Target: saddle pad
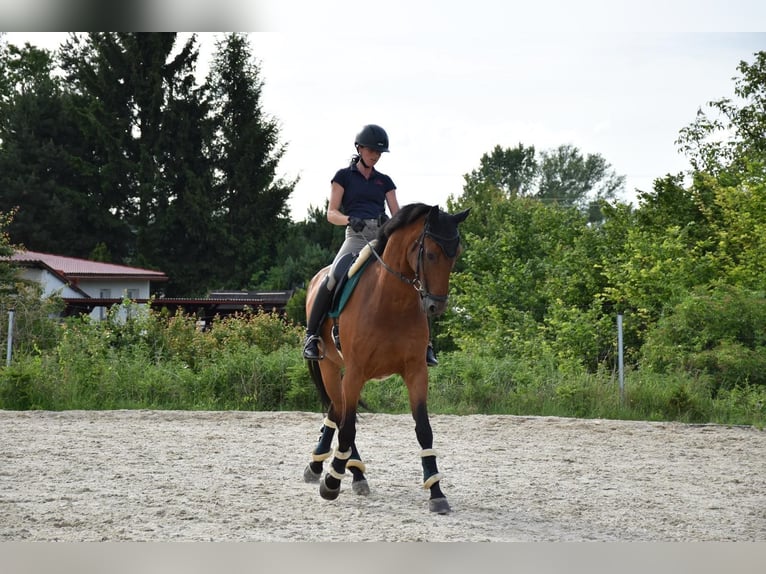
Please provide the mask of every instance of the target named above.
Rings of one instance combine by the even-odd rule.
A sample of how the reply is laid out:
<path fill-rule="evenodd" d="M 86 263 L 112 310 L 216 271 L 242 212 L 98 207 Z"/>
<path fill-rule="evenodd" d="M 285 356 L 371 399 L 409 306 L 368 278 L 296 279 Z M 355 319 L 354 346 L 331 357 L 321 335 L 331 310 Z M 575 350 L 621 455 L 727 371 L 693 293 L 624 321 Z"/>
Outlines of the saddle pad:
<path fill-rule="evenodd" d="M 353 264 L 349 270 L 348 277 L 340 287 L 341 293 L 335 296 L 333 306 L 328 314 L 331 318 L 336 318 L 339 316 L 368 264 L 371 260 L 368 252 L 365 260 L 360 263 L 358 261 Z"/>

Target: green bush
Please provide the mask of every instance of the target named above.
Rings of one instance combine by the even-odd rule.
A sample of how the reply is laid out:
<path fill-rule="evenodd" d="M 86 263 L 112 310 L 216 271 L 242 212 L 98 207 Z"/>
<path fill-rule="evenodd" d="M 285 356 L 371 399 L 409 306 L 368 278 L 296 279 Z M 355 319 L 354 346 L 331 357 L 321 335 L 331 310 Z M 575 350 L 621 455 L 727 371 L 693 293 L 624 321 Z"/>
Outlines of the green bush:
<path fill-rule="evenodd" d="M 488 413 L 501 412 L 508 406 L 508 398 L 515 386 L 511 364 L 507 359 L 495 359 L 454 352 L 440 354 L 440 366 L 430 370 L 429 397 L 433 408 L 445 413 Z"/>
<path fill-rule="evenodd" d="M 686 422 L 704 422 L 710 419 L 712 402 L 709 381 L 705 378 L 693 378 L 682 372 L 666 374 L 644 373 L 638 372 L 631 377 L 630 384 L 626 384 L 627 409 L 632 413 L 631 418 L 646 420 L 672 420 Z"/>
<path fill-rule="evenodd" d="M 395 375 L 382 380 L 375 380 L 367 382 L 362 393 L 362 399 L 369 409 L 374 412 L 393 413 L 406 413 L 410 412 L 409 402 L 406 385 L 400 376 Z"/>
<path fill-rule="evenodd" d="M 751 425 L 761 428 L 766 424 L 766 386 L 738 385 L 733 388 L 721 391 L 712 405 L 712 414 L 708 418 L 713 421 L 726 424 Z"/>
<path fill-rule="evenodd" d="M 72 319 L 56 325 L 57 343 L 54 348 L 17 354 L 9 367 L 0 367 L 0 409 L 112 409 L 123 408 L 235 410 L 323 410 L 300 351 L 301 329 L 273 315 L 253 313 L 216 321 L 208 332 L 199 330 L 193 317 L 153 313 L 131 315 L 127 321 Z M 559 347 L 539 339 L 537 348 L 527 347 L 527 356 L 489 356 L 458 351 L 440 353 L 440 366 L 429 369 L 429 412 L 467 415 L 474 413 L 709 422 L 763 426 L 766 416 L 766 386 L 754 383 L 741 373 L 754 368 L 752 363 L 735 359 L 744 356 L 757 363 L 757 349 L 750 355 L 733 344 L 718 345 L 731 360 L 725 369 L 718 353 L 717 366 L 704 365 L 692 373 L 685 367 L 655 371 L 646 366 L 625 371 L 625 404 L 621 400 L 615 373 L 603 364 L 591 373 L 575 357 L 562 358 Z M 405 413 L 410 409 L 406 386 L 398 375 L 367 383 L 361 397 L 374 412 Z M 720 386 L 717 377 L 722 372 L 736 372 L 729 387 Z"/>
<path fill-rule="evenodd" d="M 245 410 L 281 410 L 293 407 L 293 402 L 298 396 L 294 391 L 295 386 L 290 378 L 295 375 L 297 363 L 304 363 L 297 346 L 293 348 L 284 347 L 269 353 L 255 346 L 236 348 L 222 352 L 218 360 L 207 364 L 199 373 L 200 386 L 205 391 L 215 408 Z M 308 390 L 314 390 L 306 371 L 306 381 Z M 304 406 L 308 402 L 305 396 L 301 396 L 300 401 Z M 314 391 L 315 403 L 318 407 L 318 398 Z"/>
<path fill-rule="evenodd" d="M 296 326 L 287 324 L 282 318 L 275 314 L 258 311 L 239 313 L 222 319 L 216 318 L 209 332 L 217 348 L 240 346 L 249 347 L 256 347 L 265 352 L 272 352 L 284 346 L 291 346 L 296 347 L 302 340 L 302 330 Z"/>
<path fill-rule="evenodd" d="M 709 375 L 714 384 L 714 391 L 721 389 L 730 389 L 739 384 L 748 383 L 761 385 L 766 384 L 766 298 L 762 293 L 750 292 L 737 287 L 723 285 L 712 289 L 695 292 L 680 303 L 666 316 L 662 318 L 648 335 L 643 350 L 643 365 L 651 371 L 667 373 L 681 369 L 693 375 L 697 373 Z"/>
<path fill-rule="evenodd" d="M 42 291 L 38 285 L 22 282 L 13 285 L 12 293 L 4 293 L 0 288 L 0 338 L 4 343 L 8 340 L 9 310 L 14 309 L 13 349 L 11 354 L 41 353 L 55 348 L 58 343 L 61 332 L 59 321 L 51 318 L 59 314 L 63 308 L 63 301 L 57 297 L 42 297 Z"/>
<path fill-rule="evenodd" d="M 709 374 L 715 378 L 718 388 L 730 389 L 740 384 L 766 385 L 766 347 L 761 346 L 751 349 L 739 342 L 724 340 L 711 349 L 690 353 L 682 363 L 689 372 L 701 372 Z"/>
<path fill-rule="evenodd" d="M 3 371 L 2 383 L 0 387 L 0 406 L 5 409 L 18 410 L 25 410 L 45 408 L 44 399 L 45 393 L 44 376 L 40 357 L 36 357 L 26 361 L 12 364 Z"/>

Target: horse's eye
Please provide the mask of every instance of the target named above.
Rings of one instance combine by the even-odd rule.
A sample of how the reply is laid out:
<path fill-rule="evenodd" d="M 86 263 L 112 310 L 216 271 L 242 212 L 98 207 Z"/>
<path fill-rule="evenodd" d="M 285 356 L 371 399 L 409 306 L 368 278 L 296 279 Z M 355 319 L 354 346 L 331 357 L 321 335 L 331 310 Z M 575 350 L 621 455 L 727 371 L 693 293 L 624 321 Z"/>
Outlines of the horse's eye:
<path fill-rule="evenodd" d="M 432 262 L 436 261 L 437 257 L 437 255 L 435 252 L 431 251 L 427 251 L 426 254 L 427 259 Z"/>

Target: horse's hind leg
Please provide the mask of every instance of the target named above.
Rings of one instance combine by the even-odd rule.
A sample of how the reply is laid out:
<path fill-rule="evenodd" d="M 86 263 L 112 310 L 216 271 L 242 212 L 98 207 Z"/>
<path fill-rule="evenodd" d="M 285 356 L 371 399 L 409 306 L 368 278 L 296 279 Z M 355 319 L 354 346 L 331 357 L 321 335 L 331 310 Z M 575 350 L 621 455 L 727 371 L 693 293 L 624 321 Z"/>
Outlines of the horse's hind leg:
<path fill-rule="evenodd" d="M 304 481 L 308 483 L 318 483 L 322 474 L 324 461 L 332 455 L 332 442 L 337 425 L 326 417 L 320 432 L 320 439 L 312 454 L 312 460 L 306 467 L 304 471 Z M 355 444 L 352 444 L 350 457 L 345 467 L 351 472 L 353 478 L 352 485 L 353 492 L 362 495 L 370 494 L 369 486 L 364 474 L 366 467 Z"/>
<path fill-rule="evenodd" d="M 322 470 L 324 466 L 324 461 L 332 456 L 332 440 L 338 427 L 328 416 L 325 419 L 319 432 L 319 441 L 311 454 L 311 462 L 307 464 L 303 472 L 303 482 L 318 482 L 322 475 Z M 356 494 L 370 494 L 370 488 L 364 475 L 366 468 L 355 444 L 351 444 L 351 454 L 346 465 L 354 479 L 350 486 Z"/>
<path fill-rule="evenodd" d="M 320 438 L 318 443 L 312 453 L 312 460 L 307 466 L 304 471 L 304 482 L 319 482 L 323 468 L 323 462 L 332 455 L 332 442 L 337 426 L 330 418 L 329 415 L 325 418 L 320 433 Z"/>
<path fill-rule="evenodd" d="M 340 492 L 341 481 L 345 473 L 346 468 L 352 456 L 356 431 L 355 427 L 356 415 L 355 409 L 351 409 L 343 417 L 344 422 L 338 432 L 338 445 L 328 470 L 320 484 L 320 495 L 327 500 L 333 500 L 337 498 Z M 351 468 L 359 468 L 352 464 Z"/>
<path fill-rule="evenodd" d="M 425 403 L 421 403 L 412 411 L 416 424 L 416 436 L 422 449 L 421 454 L 423 473 L 424 487 L 430 490 L 429 508 L 433 512 L 441 514 L 448 514 L 451 510 L 450 506 L 440 487 L 441 475 L 438 471 L 436 460 L 436 453 L 433 449 L 433 432 L 430 423 Z"/>

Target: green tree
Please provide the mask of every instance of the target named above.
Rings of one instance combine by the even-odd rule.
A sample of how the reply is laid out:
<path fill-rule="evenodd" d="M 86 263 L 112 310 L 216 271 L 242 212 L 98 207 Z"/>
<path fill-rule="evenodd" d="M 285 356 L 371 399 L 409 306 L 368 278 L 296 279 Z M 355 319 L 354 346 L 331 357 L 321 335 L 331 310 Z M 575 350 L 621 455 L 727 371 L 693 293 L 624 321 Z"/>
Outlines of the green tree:
<path fill-rule="evenodd" d="M 716 246 L 714 251 L 709 252 L 710 267 L 717 272 L 716 278 L 720 281 L 755 291 L 766 292 L 766 182 L 764 170 L 759 166 L 751 176 L 745 175 L 739 185 L 728 187 L 710 182 L 714 196 L 716 218 L 710 221 L 711 235 L 710 243 Z"/>
<path fill-rule="evenodd" d="M 527 147 L 520 143 L 516 148 L 503 149 L 498 144 L 489 154 L 485 154 L 480 158 L 480 167 L 464 177 L 466 183 L 463 195 L 466 199 L 470 199 L 472 190 L 481 188 L 480 184 L 488 184 L 496 188 L 507 198 L 532 194 L 532 188 L 539 169 L 535 156 L 535 146 Z"/>
<path fill-rule="evenodd" d="M 3 205 L 19 207 L 18 212 L 8 229 L 13 240 L 33 250 L 54 252 L 84 257 L 92 250 L 101 234 L 108 228 L 87 190 L 87 177 L 82 174 L 81 163 L 87 153 L 72 110 L 71 101 L 55 71 L 54 53 L 27 45 L 22 48 L 8 46 L 0 63 L 0 75 L 4 78 L 5 94 L 0 100 L 0 195 Z"/>
<path fill-rule="evenodd" d="M 326 201 L 324 210 L 318 207 L 310 206 L 305 221 L 291 223 L 285 240 L 278 246 L 277 255 L 278 263 L 270 267 L 266 272 L 253 277 L 252 282 L 255 288 L 264 290 L 305 288 L 312 276 L 323 267 L 331 263 L 344 238 L 344 229 L 329 223 L 326 219 Z"/>
<path fill-rule="evenodd" d="M 602 221 L 601 206 L 602 201 L 614 201 L 620 191 L 624 189 L 625 176 L 618 176 L 602 156 L 595 154 L 584 155 L 573 145 L 563 145 L 553 150 L 540 152 L 538 160 L 534 146 L 526 147 L 520 143 L 516 148 L 506 149 L 496 146 L 491 153 L 482 155 L 479 168 L 464 176 L 465 182 L 463 192 L 459 199 L 453 201 L 453 207 L 475 207 L 479 214 L 473 222 L 474 228 L 492 223 L 486 219 L 493 206 L 502 198 L 508 199 L 519 196 L 532 197 L 545 202 L 574 207 L 587 214 L 591 222 Z"/>
<path fill-rule="evenodd" d="M 464 174 L 464 184 L 461 196 L 448 198 L 447 207 L 449 211 L 455 212 L 470 208 L 472 212 L 471 216 L 462 224 L 461 228 L 464 244 L 469 244 L 473 237 L 482 237 L 493 234 L 504 225 L 508 204 L 512 199 L 531 195 L 538 168 L 535 158 L 535 147 L 526 147 L 520 143 L 516 148 L 506 149 L 497 146 L 489 153 L 485 153 L 480 159 L 480 166 L 468 174 Z M 457 270 L 465 267 L 465 260 L 458 260 Z"/>
<path fill-rule="evenodd" d="M 726 98 L 709 103 L 720 116 L 712 119 L 700 110 L 695 121 L 681 131 L 677 144 L 690 158 L 692 169 L 687 178 L 680 174 L 655 180 L 652 191 L 640 193 L 635 226 L 630 228 L 622 249 L 605 272 L 609 278 L 607 297 L 620 307 L 632 312 L 637 346 L 641 346 L 659 325 L 681 309 L 689 294 L 695 290 L 716 290 L 726 285 L 757 291 L 764 290 L 764 256 L 766 252 L 763 236 L 766 229 L 766 203 L 764 188 L 764 150 L 762 134 L 766 123 L 766 60 L 765 53 L 758 53 L 754 64 L 740 63 L 739 69 L 744 75 L 735 82 L 739 103 Z M 655 343 L 653 354 L 658 355 Z"/>
<path fill-rule="evenodd" d="M 589 226 L 593 219 L 589 202 L 599 201 L 598 220 L 603 221 L 601 206 L 618 214 L 605 200 L 613 199 L 624 179 L 614 175 L 601 156 L 583 157 L 575 147 L 562 146 L 553 152 L 541 154 L 542 161 L 538 163 L 533 149 L 519 144 L 518 148 L 504 151 L 498 147 L 482 157 L 480 168 L 465 177 L 466 182 L 462 196 L 448 199 L 449 210 L 472 208 L 472 215 L 461 228 L 467 250 L 457 266 L 453 284 L 455 311 L 440 322 L 448 336 L 462 349 L 538 358 L 545 352 L 571 363 L 594 369 L 611 354 L 610 300 L 606 296 L 608 282 L 603 270 L 605 258 L 610 256 L 607 241 L 614 239 L 613 226 Z"/>
<path fill-rule="evenodd" d="M 93 206 L 112 215 L 114 233 L 107 235 L 109 251 L 121 262 L 156 268 L 163 267 L 173 276 L 164 247 L 171 241 L 184 241 L 175 234 L 178 228 L 171 223 L 178 217 L 173 208 L 182 185 L 186 194 L 203 195 L 205 166 L 200 164 L 201 152 L 188 152 L 188 145 L 204 145 L 200 137 L 183 130 L 187 123 L 198 122 L 204 114 L 199 95 L 194 87 L 194 71 L 198 55 L 195 35 L 176 51 L 176 33 L 90 33 L 86 35 L 71 35 L 60 51 L 62 68 L 74 101 L 74 112 L 91 148 L 90 154 L 83 154 L 83 171 L 97 174 L 92 183 Z M 182 142 L 178 135 L 190 136 Z"/>
<path fill-rule="evenodd" d="M 763 135 L 766 131 L 766 50 L 754 54 L 755 58 L 753 63 L 741 61 L 737 68 L 741 75 L 735 79 L 735 99 L 724 97 L 708 103 L 708 113 L 700 107 L 694 122 L 680 131 L 677 145 L 688 157 L 694 171 L 716 175 L 724 171 L 742 172 L 755 161 L 763 164 L 766 157 L 766 139 Z"/>
<path fill-rule="evenodd" d="M 264 113 L 261 103 L 262 83 L 259 65 L 254 61 L 247 39 L 243 34 L 233 33 L 217 44 L 206 86 L 211 97 L 212 117 L 216 127 L 211 150 L 217 176 L 214 184 L 215 196 L 220 203 L 218 213 L 221 236 L 213 274 L 224 288 L 241 288 L 249 286 L 252 276 L 259 276 L 277 262 L 278 246 L 285 238 L 289 225 L 287 201 L 296 183 L 277 178 L 278 164 L 286 149 L 279 141 L 279 127 L 277 121 Z"/>
<path fill-rule="evenodd" d="M 542 151 L 539 166 L 539 186 L 534 196 L 541 200 L 575 207 L 589 214 L 590 221 L 599 221 L 601 217 L 599 206 L 599 200 L 612 201 L 624 187 L 625 177 L 617 175 L 603 157 L 598 154 L 589 154 L 585 157 L 575 146 L 563 145 L 551 151 Z"/>
<path fill-rule="evenodd" d="M 13 220 L 14 212 L 4 212 L 0 211 L 0 296 L 12 291 L 12 287 L 15 282 L 17 270 L 15 265 L 7 259 L 14 253 L 14 248 L 7 230 Z"/>
<path fill-rule="evenodd" d="M 481 236 L 471 233 L 465 239 L 470 245 L 463 255 L 464 265 L 453 276 L 453 303 L 456 313 L 445 319 L 447 330 L 462 349 L 474 351 L 483 350 L 502 355 L 512 352 L 520 354 L 530 352 L 535 345 L 552 301 L 558 299 L 568 306 L 587 305 L 590 299 L 588 284 L 595 281 L 585 276 L 595 266 L 581 259 L 588 254 L 586 248 L 577 244 L 587 227 L 585 217 L 574 209 L 547 205 L 530 198 L 518 198 L 510 200 L 504 199 L 494 206 L 494 219 L 503 222 Z M 578 272 L 566 291 L 559 289 L 564 281 L 563 276 L 574 269 Z M 556 269 L 564 254 L 574 259 Z M 582 288 L 573 284 L 582 281 Z"/>

